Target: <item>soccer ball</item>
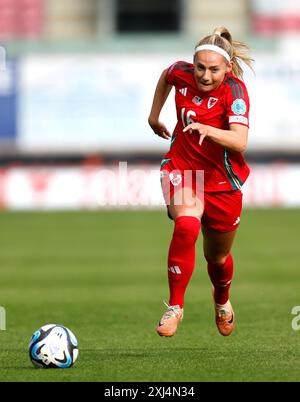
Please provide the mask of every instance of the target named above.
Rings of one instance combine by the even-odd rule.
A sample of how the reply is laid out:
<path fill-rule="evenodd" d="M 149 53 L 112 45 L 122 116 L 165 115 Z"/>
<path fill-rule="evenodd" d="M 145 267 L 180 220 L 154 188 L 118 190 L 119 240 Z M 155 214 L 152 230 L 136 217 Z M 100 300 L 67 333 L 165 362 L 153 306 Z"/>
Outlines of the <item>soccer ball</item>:
<path fill-rule="evenodd" d="M 43 326 L 36 331 L 33 334 L 29 344 L 29 356 L 34 366 L 38 368 L 69 368 L 74 364 L 78 356 L 78 343 L 74 334 L 67 328 L 61 325 L 53 324 L 49 324 Z"/>

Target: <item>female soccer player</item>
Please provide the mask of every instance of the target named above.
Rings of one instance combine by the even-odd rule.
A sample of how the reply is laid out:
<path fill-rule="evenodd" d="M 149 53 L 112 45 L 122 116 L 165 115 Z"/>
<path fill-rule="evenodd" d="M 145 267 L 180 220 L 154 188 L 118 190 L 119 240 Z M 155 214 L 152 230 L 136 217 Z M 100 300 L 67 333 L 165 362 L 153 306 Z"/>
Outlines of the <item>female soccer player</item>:
<path fill-rule="evenodd" d="M 174 222 L 174 230 L 168 254 L 168 280 L 170 293 L 169 304 L 156 329 L 159 335 L 169 337 L 175 334 L 179 323 L 183 317 L 184 295 L 194 269 L 195 259 L 195 244 L 202 225 L 204 255 L 208 265 L 208 273 L 212 283 L 217 328 L 224 337 L 232 333 L 235 323 L 235 315 L 229 299 L 229 291 L 233 275 L 233 260 L 231 251 L 236 231 L 239 225 L 242 206 L 242 198 L 241 187 L 249 175 L 249 169 L 243 157 L 247 142 L 248 126 L 249 100 L 246 87 L 242 80 L 243 71 L 241 61 L 252 67 L 252 60 L 247 54 L 248 46 L 241 42 L 233 41 L 230 33 L 226 28 L 220 27 L 215 29 L 213 34 L 202 39 L 195 48 L 193 64 L 182 61 L 177 62 L 163 71 L 156 88 L 152 106 L 148 121 L 154 133 L 163 138 L 169 139 L 171 135 L 164 124 L 159 121 L 160 113 L 172 87 L 176 90 L 175 98 L 178 121 L 172 135 L 170 150 L 163 158 L 161 168 L 162 187 L 167 206 L 169 216 Z M 204 183 L 199 182 L 197 172 L 204 172 Z"/>

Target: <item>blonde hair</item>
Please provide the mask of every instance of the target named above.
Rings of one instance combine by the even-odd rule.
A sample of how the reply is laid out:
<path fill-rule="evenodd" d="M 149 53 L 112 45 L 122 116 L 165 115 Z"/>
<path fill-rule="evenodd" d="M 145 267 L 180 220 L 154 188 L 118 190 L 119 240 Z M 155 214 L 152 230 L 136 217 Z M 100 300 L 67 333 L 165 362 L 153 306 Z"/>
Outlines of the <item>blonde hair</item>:
<path fill-rule="evenodd" d="M 217 27 L 214 31 L 212 35 L 207 36 L 200 40 L 196 46 L 206 45 L 206 44 L 218 46 L 227 52 L 233 64 L 233 68 L 232 71 L 233 75 L 239 78 L 243 78 L 243 69 L 241 66 L 241 61 L 245 63 L 254 72 L 253 64 L 254 60 L 248 55 L 249 47 L 245 43 L 238 41 L 234 41 L 230 33 L 227 28 L 223 27 Z"/>

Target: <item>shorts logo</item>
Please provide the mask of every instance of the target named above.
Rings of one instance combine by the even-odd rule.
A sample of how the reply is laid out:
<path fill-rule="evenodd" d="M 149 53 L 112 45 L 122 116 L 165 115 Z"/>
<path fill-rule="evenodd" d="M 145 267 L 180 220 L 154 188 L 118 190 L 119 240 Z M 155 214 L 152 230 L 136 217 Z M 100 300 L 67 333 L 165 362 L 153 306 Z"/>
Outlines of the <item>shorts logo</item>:
<path fill-rule="evenodd" d="M 169 177 L 171 182 L 174 185 L 172 186 L 177 186 L 181 184 L 182 180 L 182 176 L 183 175 L 179 174 L 170 173 Z"/>
<path fill-rule="evenodd" d="M 245 101 L 242 99 L 236 99 L 233 103 L 231 107 L 231 109 L 235 115 L 244 115 L 246 113 L 247 109 L 247 107 Z"/>
<path fill-rule="evenodd" d="M 219 98 L 210 97 L 208 101 L 208 109 L 210 109 L 217 103 L 218 99 Z"/>

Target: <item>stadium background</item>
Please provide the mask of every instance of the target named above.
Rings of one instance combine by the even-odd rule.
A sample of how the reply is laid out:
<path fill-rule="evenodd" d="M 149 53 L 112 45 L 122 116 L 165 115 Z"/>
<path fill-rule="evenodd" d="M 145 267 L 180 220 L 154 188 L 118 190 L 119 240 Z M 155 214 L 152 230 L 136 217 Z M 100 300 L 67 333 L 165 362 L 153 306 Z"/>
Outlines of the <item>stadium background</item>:
<path fill-rule="evenodd" d="M 151 200 L 150 204 L 162 204 L 159 183 L 148 186 L 138 175 L 131 172 L 131 167 L 147 164 L 146 172 L 156 169 L 163 153 L 169 145 L 153 136 L 147 124 L 147 119 L 155 85 L 162 69 L 179 59 L 192 60 L 193 47 L 198 39 L 220 24 L 229 27 L 234 37 L 250 44 L 255 61 L 256 76 L 247 70 L 245 77 L 252 100 L 250 137 L 247 158 L 252 167 L 252 175 L 245 189 L 245 203 L 252 206 L 298 206 L 300 202 L 300 189 L 292 184 L 298 181 L 300 138 L 299 134 L 300 84 L 298 31 L 300 7 L 297 1 L 233 1 L 155 1 L 149 3 L 143 1 L 49 0 L 0 0 L 0 39 L 6 51 L 6 68 L 2 64 L 0 94 L 1 183 L 0 204 L 4 209 L 56 209 L 97 208 L 101 206 L 114 206 L 120 203 L 101 190 L 111 184 L 111 175 L 98 172 L 108 165 L 116 165 L 120 161 L 128 162 L 127 186 L 135 186 L 135 199 L 130 198 L 131 204 L 138 205 L 147 203 L 143 197 Z M 163 117 L 171 130 L 174 125 L 174 108 L 171 96 Z"/>
<path fill-rule="evenodd" d="M 0 302 L 7 310 L 7 330 L 0 335 L 7 346 L 2 357 L 18 359 L 25 372 L 15 370 L 16 366 L 2 363 L 2 379 L 38 379 L 157 380 L 276 380 L 280 379 L 297 380 L 297 364 L 293 358 L 289 367 L 278 368 L 276 356 L 283 362 L 294 353 L 300 335 L 291 329 L 291 309 L 298 304 L 297 239 L 300 199 L 300 51 L 300 2 L 295 0 L 141 0 L 0 0 L 0 199 L 2 236 Z M 158 177 L 159 160 L 170 144 L 153 135 L 146 123 L 155 86 L 162 69 L 180 59 L 191 61 L 195 43 L 219 25 L 228 27 L 235 39 L 244 41 L 250 45 L 255 63 L 256 74 L 246 70 L 245 79 L 251 96 L 250 135 L 246 157 L 253 171 L 243 190 L 246 210 L 236 253 L 239 259 L 241 276 L 237 278 L 236 297 L 244 308 L 241 326 L 258 344 L 247 367 L 240 367 L 240 343 L 234 351 L 235 362 L 225 378 L 218 368 L 218 351 L 222 351 L 221 340 L 214 344 L 215 372 L 207 361 L 196 377 L 192 369 L 181 376 L 169 369 L 178 366 L 179 362 L 168 362 L 165 378 L 155 376 L 153 365 L 161 347 L 146 335 L 161 312 L 160 300 L 167 293 L 163 265 L 171 229 L 170 223 L 163 224 L 164 212 Z M 52 320 L 69 324 L 83 343 L 82 363 L 74 377 L 33 374 L 27 370 L 27 359 L 17 353 L 25 346 L 24 339 L 39 326 Z M 143 373 L 133 371 L 132 362 L 143 353 L 134 348 L 127 356 L 124 350 L 145 340 L 132 339 L 130 312 L 148 321 L 143 333 L 152 353 Z M 125 304 L 127 325 L 120 328 L 106 316 L 97 321 L 97 303 L 107 309 L 113 317 L 121 315 Z M 209 306 L 206 275 L 202 272 L 192 281 L 202 280 L 203 300 L 195 290 L 191 290 L 190 302 Z M 254 312 L 260 311 L 258 328 L 247 327 L 247 310 L 252 294 L 259 295 Z M 279 340 L 268 330 L 276 324 L 273 309 L 279 293 L 284 301 L 276 319 L 284 322 Z M 163 119 L 171 130 L 175 122 L 174 109 L 171 95 L 163 112 Z M 109 328 L 129 336 L 122 349 L 117 335 L 112 336 Z M 182 349 L 193 359 L 193 339 L 184 333 L 191 349 Z M 86 335 L 84 329 L 93 322 L 92 335 Z M 111 356 L 116 351 L 115 360 L 106 360 L 105 347 Z M 10 347 L 11 331 L 17 328 L 18 332 Z M 90 362 L 94 355 L 94 350 L 98 360 L 93 367 Z M 132 309 L 139 301 L 144 310 Z M 265 365 L 259 354 L 266 350 Z M 41 297 L 43 301 L 41 309 L 35 309 Z M 206 358 L 204 349 L 200 347 L 202 360 Z M 211 348 L 210 341 L 205 337 L 204 344 Z M 81 376 L 80 367 L 85 367 L 85 376 Z M 284 350 L 279 349 L 290 336 Z M 104 338 L 97 337 L 97 327 Z"/>

